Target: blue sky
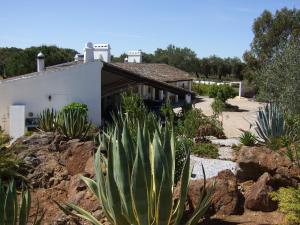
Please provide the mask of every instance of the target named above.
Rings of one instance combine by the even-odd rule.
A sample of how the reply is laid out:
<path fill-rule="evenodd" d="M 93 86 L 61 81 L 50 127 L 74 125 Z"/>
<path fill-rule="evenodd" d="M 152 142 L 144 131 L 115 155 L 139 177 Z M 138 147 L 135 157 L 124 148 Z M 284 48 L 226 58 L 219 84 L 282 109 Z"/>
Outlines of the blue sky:
<path fill-rule="evenodd" d="M 242 56 L 243 52 L 248 49 L 253 36 L 251 29 L 254 19 L 260 15 L 265 8 L 273 12 L 285 6 L 300 8 L 300 0 L 171 0 L 110 0 L 104 1 L 98 0 L 51 0 L 47 1 L 35 0 L 0 0 L 0 22 L 2 26 L 0 30 L 0 47 L 7 47 L 13 46 L 22 48 L 44 44 L 52 44 L 62 47 L 73 48 L 81 52 L 85 43 L 89 41 L 96 43 L 109 43 L 112 48 L 112 54 L 118 55 L 129 50 L 141 49 L 146 52 L 152 52 L 157 48 L 164 48 L 169 44 L 174 44 L 181 47 L 188 47 L 194 50 L 200 58 L 214 54 L 224 57 Z"/>

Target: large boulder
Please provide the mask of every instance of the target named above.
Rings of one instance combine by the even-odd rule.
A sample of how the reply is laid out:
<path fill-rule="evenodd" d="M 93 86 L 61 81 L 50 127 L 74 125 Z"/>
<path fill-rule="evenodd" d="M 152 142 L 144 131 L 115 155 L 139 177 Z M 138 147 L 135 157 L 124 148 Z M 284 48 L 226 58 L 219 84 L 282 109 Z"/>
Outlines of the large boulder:
<path fill-rule="evenodd" d="M 212 197 L 212 213 L 220 215 L 229 215 L 234 214 L 238 212 L 239 196 L 236 177 L 234 175 L 230 170 L 226 170 L 219 172 L 217 176 L 213 178 L 207 180 L 207 187 L 211 186 L 214 181 L 215 183 L 215 191 Z M 200 193 L 200 190 L 203 188 L 204 182 L 201 178 L 201 180 L 192 180 L 190 183 L 188 193 L 188 200 L 190 204 L 190 207 L 193 211 L 197 205 Z"/>
<path fill-rule="evenodd" d="M 242 181 L 249 180 L 257 180 L 263 173 L 267 172 L 273 175 L 275 174 L 277 169 L 282 167 L 289 168 L 292 164 L 289 158 L 274 151 L 264 147 L 249 147 L 243 146 L 240 150 L 237 158 L 237 162 L 239 167 L 237 174 L 238 179 Z"/>
<path fill-rule="evenodd" d="M 277 203 L 271 199 L 270 195 L 268 194 L 274 190 L 272 186 L 274 182 L 274 180 L 270 174 L 266 172 L 259 178 L 257 182 L 256 182 L 246 191 L 245 196 L 245 208 L 256 211 L 262 211 L 267 212 L 274 211 L 277 207 Z"/>

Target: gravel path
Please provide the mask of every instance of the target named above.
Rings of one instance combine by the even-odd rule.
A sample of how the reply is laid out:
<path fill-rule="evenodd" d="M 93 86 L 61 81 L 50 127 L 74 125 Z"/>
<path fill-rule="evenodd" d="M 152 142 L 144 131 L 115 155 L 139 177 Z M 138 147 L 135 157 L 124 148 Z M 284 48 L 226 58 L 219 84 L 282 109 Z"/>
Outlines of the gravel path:
<path fill-rule="evenodd" d="M 218 172 L 222 171 L 223 170 L 229 169 L 235 174 L 236 174 L 236 170 L 237 164 L 234 162 L 225 160 L 211 159 L 202 158 L 191 155 L 190 157 L 191 161 L 191 166 L 193 166 L 192 177 L 192 179 L 202 179 L 203 177 L 202 169 L 201 165 L 203 165 L 205 171 L 206 177 L 206 178 L 210 178 L 216 176 L 217 176 Z"/>

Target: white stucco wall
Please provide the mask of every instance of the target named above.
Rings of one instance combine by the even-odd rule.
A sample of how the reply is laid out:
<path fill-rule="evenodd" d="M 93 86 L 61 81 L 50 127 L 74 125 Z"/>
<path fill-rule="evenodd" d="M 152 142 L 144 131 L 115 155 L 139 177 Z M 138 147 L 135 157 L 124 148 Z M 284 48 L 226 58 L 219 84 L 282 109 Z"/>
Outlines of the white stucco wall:
<path fill-rule="evenodd" d="M 72 102 L 79 102 L 87 104 L 89 110 L 88 113 L 90 120 L 97 125 L 101 125 L 101 72 L 103 64 L 99 61 L 96 61 L 83 64 L 75 65 L 60 71 L 46 71 L 39 75 L 31 77 L 17 79 L 17 80 L 0 81 L 0 126 L 9 132 L 9 109 L 10 105 L 25 105 L 25 112 L 26 118 L 31 111 L 34 118 L 45 108 L 53 108 L 57 110 L 61 109 L 63 106 Z M 49 96 L 51 96 L 51 100 L 49 100 Z"/>

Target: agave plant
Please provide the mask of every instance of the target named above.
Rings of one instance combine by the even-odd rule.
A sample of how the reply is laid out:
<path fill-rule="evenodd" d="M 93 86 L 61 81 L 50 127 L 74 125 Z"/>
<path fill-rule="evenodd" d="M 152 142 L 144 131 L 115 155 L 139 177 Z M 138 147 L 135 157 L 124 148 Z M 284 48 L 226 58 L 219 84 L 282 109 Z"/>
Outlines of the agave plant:
<path fill-rule="evenodd" d="M 272 138 L 275 138 L 283 136 L 286 134 L 284 113 L 282 109 L 277 104 L 271 103 L 259 109 L 257 116 L 256 127 L 256 131 L 259 137 L 261 138 L 262 142 L 269 143 Z"/>
<path fill-rule="evenodd" d="M 61 111 L 58 115 L 56 126 L 58 127 L 58 131 L 67 137 L 72 139 L 75 138 L 81 138 L 79 139 L 85 138 L 89 131 L 91 127 L 91 123 L 87 121 L 87 117 L 86 113 L 79 110 L 73 109 L 75 110 L 65 110 Z"/>
<path fill-rule="evenodd" d="M 133 225 L 180 224 L 183 213 L 185 209 L 189 181 L 191 176 L 190 159 L 190 151 L 186 148 L 186 157 L 183 170 L 180 179 L 180 192 L 179 199 L 175 201 L 173 198 L 174 184 L 175 162 L 174 135 L 167 127 L 162 134 L 158 128 L 151 139 L 146 125 L 142 127 L 138 126 L 137 142 L 135 145 L 128 129 L 126 120 L 122 131 L 115 127 L 113 134 L 106 134 L 102 135 L 101 140 L 102 144 L 95 155 L 94 162 L 96 174 L 96 181 L 86 177 L 82 177 L 83 180 L 96 197 L 101 201 L 106 217 L 111 224 L 122 225 Z M 207 188 L 204 187 L 201 191 L 199 202 L 193 214 L 186 224 L 192 225 L 197 223 L 203 217 L 211 202 L 211 197 L 214 189 L 214 185 Z M 84 219 L 95 225 L 101 224 L 92 214 L 81 208 L 71 203 L 67 203 L 64 205 L 58 205 L 64 212 Z M 100 154 L 100 150 L 103 146 L 107 147 L 108 153 L 107 159 Z M 106 176 L 101 168 L 101 164 L 107 166 Z"/>
<path fill-rule="evenodd" d="M 252 132 L 248 131 L 244 131 L 240 136 L 240 142 L 246 146 L 254 146 L 256 141 L 256 137 L 255 136 Z"/>
<path fill-rule="evenodd" d="M 57 130 L 55 124 L 57 116 L 56 110 L 47 108 L 48 109 L 43 110 L 41 114 L 39 116 L 39 128 L 44 131 L 49 132 Z"/>
<path fill-rule="evenodd" d="M 30 210 L 31 204 L 31 198 L 30 193 L 28 189 L 22 191 L 20 198 L 20 205 L 18 202 L 17 193 L 15 183 L 13 179 L 9 182 L 8 186 L 5 188 L 0 178 L 0 225 L 24 225 L 28 224 Z M 31 224 L 34 225 L 40 225 L 42 221 L 44 216 L 44 211 L 42 215 L 38 218 L 39 207 L 37 207 L 37 211 L 34 220 Z"/>

